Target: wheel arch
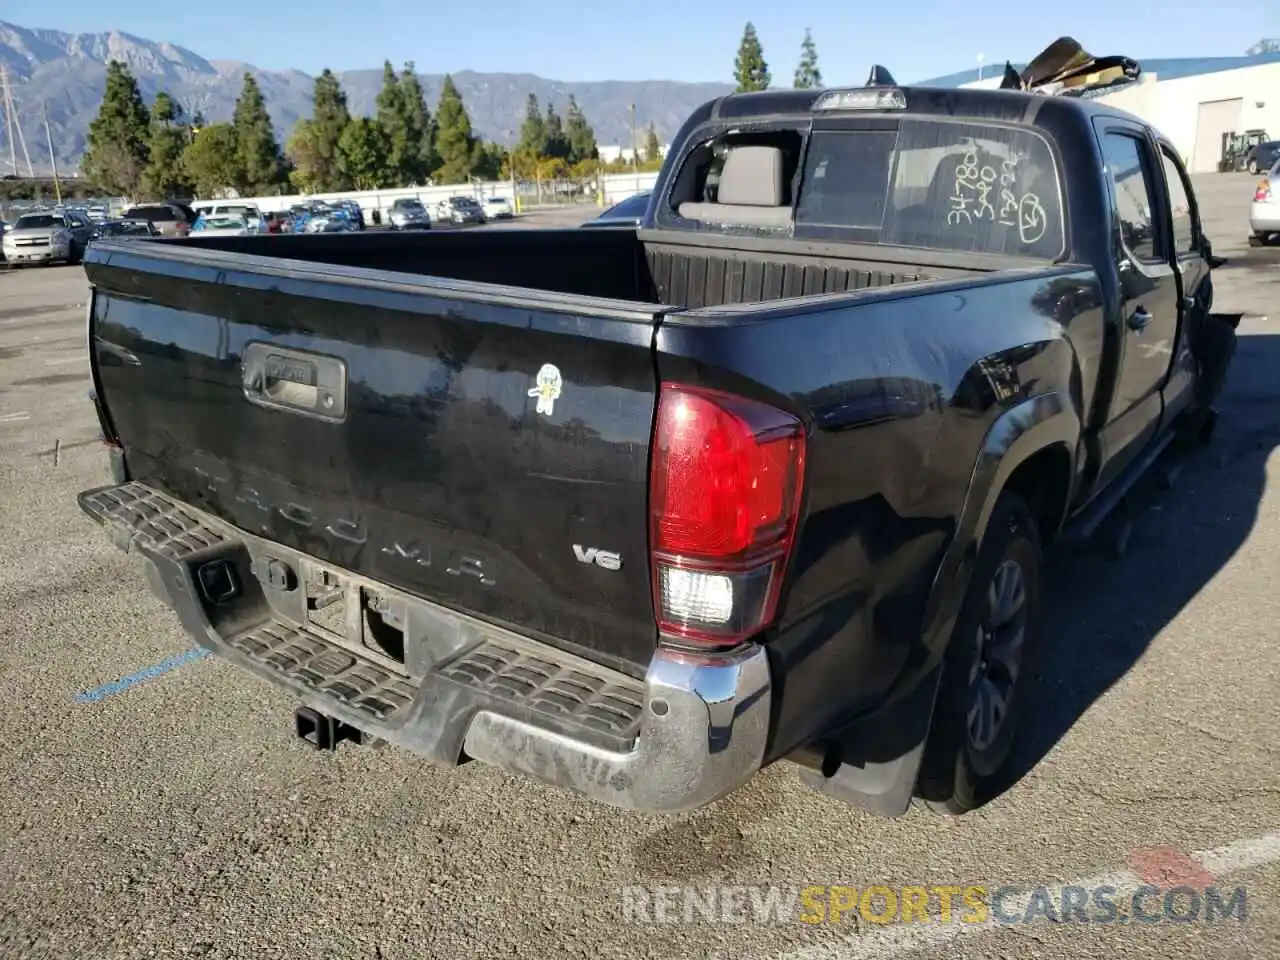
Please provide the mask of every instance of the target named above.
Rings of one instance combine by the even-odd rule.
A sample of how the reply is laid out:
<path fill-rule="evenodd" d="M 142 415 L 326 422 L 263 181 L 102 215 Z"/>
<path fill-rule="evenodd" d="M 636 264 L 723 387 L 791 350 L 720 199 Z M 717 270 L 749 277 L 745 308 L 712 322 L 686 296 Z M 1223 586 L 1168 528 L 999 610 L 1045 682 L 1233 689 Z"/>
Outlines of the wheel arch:
<path fill-rule="evenodd" d="M 941 659 L 970 582 L 973 567 L 999 495 L 1008 489 L 1028 498 L 1043 543 L 1051 542 L 1065 521 L 1075 484 L 1082 427 L 1080 417 L 1066 389 L 1046 392 L 1018 402 L 999 415 L 986 432 L 974 464 L 965 501 L 953 539 L 935 576 L 925 621 L 924 638 L 933 661 Z"/>

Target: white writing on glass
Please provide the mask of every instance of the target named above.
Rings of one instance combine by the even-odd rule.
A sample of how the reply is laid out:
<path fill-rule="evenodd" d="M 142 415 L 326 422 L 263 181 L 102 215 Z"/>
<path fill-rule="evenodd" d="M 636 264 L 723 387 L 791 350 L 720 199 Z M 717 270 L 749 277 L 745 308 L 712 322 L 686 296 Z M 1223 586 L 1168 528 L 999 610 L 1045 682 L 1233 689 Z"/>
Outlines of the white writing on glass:
<path fill-rule="evenodd" d="M 999 172 L 992 165 L 980 165 L 977 145 L 970 145 L 955 172 L 955 184 L 947 219 L 949 225 L 971 225 L 978 221 L 988 220 L 1008 228 L 1016 228 L 1022 245 L 1031 245 L 1039 241 L 1047 231 L 1047 213 L 1038 195 L 1030 192 L 1018 194 L 1018 167 L 1029 155 L 1015 153 L 1000 163 Z M 998 206 L 992 203 L 993 192 Z"/>
<path fill-rule="evenodd" d="M 955 225 L 960 223 L 971 224 L 976 220 L 995 220 L 995 209 L 989 199 L 997 176 L 995 170 L 989 166 L 979 166 L 979 158 L 976 146 L 971 146 L 956 169 L 955 174 L 954 195 L 949 198 L 952 206 L 947 219 L 948 224 Z"/>

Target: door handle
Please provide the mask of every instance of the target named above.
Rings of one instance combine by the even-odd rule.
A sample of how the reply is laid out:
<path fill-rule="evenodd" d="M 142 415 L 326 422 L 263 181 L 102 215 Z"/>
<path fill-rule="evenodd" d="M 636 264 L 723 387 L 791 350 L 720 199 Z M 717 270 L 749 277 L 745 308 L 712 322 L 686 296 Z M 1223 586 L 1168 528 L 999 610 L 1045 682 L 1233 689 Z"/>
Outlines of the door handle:
<path fill-rule="evenodd" d="M 1151 321 L 1152 317 L 1150 313 L 1140 306 L 1128 317 L 1128 325 L 1130 329 L 1139 332 L 1145 329 Z"/>

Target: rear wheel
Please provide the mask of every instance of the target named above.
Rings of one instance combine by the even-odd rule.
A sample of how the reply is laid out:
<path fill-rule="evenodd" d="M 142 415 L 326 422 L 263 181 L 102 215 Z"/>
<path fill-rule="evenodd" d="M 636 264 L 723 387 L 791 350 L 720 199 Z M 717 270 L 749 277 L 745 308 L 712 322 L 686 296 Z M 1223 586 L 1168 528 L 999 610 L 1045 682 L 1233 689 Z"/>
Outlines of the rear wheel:
<path fill-rule="evenodd" d="M 939 814 L 960 815 L 980 806 L 998 793 L 1033 676 L 1041 629 L 1039 621 L 1041 549 L 1037 527 L 1030 509 L 1020 496 L 1006 491 L 996 503 L 974 570 L 972 580 L 944 660 L 942 682 L 916 791 L 924 806 Z"/>
<path fill-rule="evenodd" d="M 1256 160 L 1250 159 L 1248 167 L 1248 172 L 1255 175 L 1259 172 L 1259 168 Z"/>

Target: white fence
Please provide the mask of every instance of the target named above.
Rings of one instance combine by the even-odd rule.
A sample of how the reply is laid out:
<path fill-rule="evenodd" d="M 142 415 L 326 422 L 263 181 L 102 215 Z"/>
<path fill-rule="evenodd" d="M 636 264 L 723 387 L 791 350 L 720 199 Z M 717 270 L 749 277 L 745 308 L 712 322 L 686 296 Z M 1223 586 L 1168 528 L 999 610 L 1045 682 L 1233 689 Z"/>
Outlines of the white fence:
<path fill-rule="evenodd" d="M 249 197 L 240 199 L 254 204 L 264 212 L 280 211 L 305 200 L 356 200 L 366 214 L 376 211 L 384 215 L 396 199 L 417 197 L 430 209 L 433 204 L 452 196 L 471 196 L 482 202 L 493 196 L 512 198 L 512 181 L 486 181 L 454 185 L 320 194 Z M 610 206 L 639 192 L 652 189 L 657 179 L 657 172 L 612 175 L 603 176 L 603 206 Z M 522 181 L 515 192 L 527 209 L 527 197 L 541 193 L 545 206 L 546 188 L 539 192 L 537 184 Z M 598 202 L 594 181 L 572 196 L 566 195 L 566 201 Z"/>

